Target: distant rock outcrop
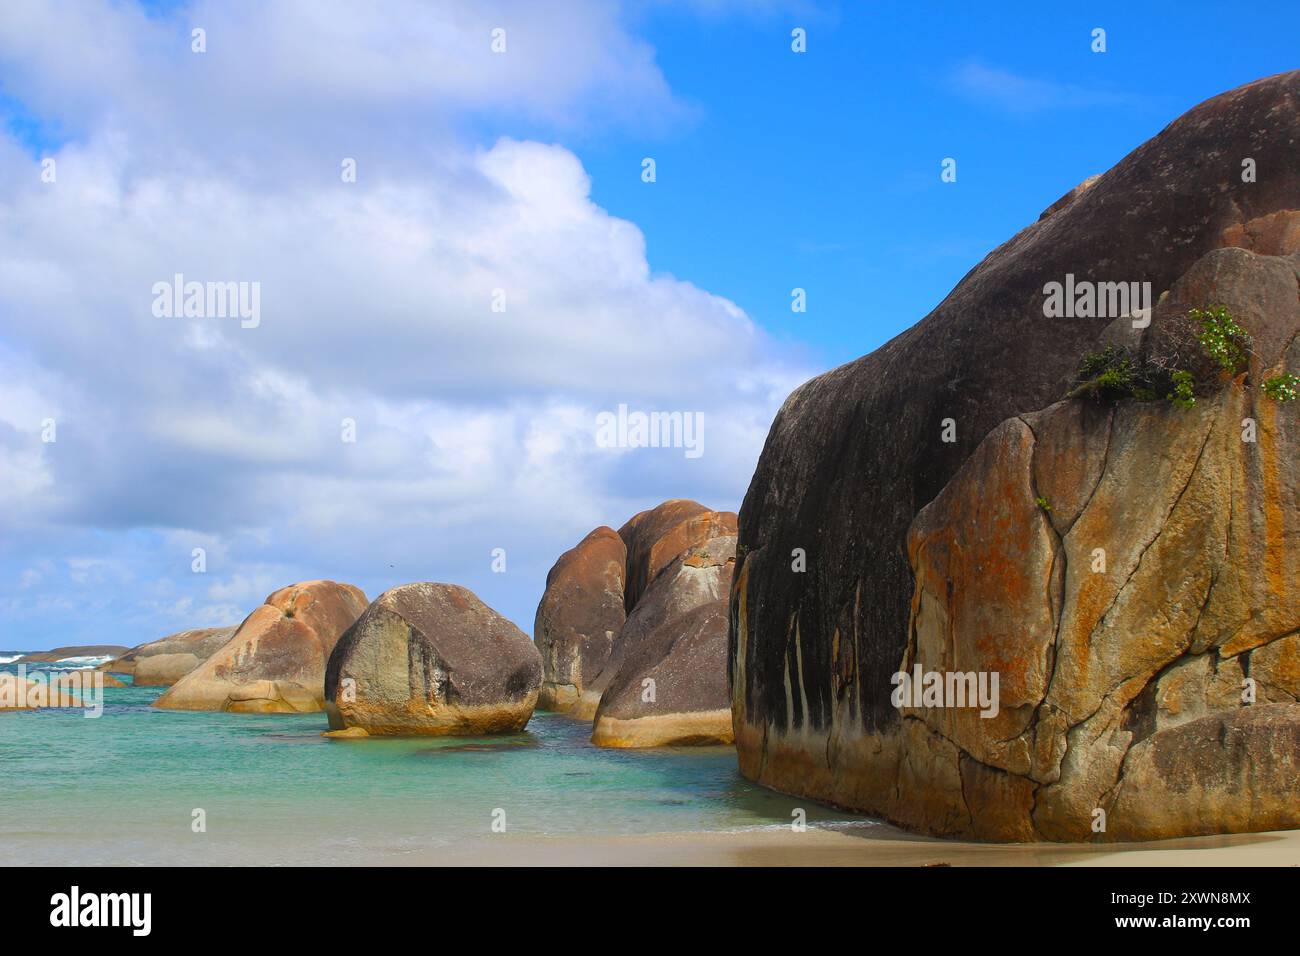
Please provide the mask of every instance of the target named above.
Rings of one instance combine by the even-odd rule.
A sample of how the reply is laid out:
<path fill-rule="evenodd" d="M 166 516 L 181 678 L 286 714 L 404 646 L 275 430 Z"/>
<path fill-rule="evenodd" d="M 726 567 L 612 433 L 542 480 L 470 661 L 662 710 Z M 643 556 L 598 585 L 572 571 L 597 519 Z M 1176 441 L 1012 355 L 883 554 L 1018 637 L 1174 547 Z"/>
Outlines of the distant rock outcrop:
<path fill-rule="evenodd" d="M 236 627 L 194 629 L 175 633 L 132 649 L 118 658 L 100 666 L 98 670 L 134 675 L 134 686 L 171 686 L 224 646 L 236 632 Z"/>
<path fill-rule="evenodd" d="M 742 510 L 729 651 L 733 710 L 742 773 L 777 789 L 871 812 L 924 832 L 998 840 L 1139 839 L 1300 826 L 1300 633 L 1300 407 L 1264 396 L 1263 382 L 1300 371 L 1300 170 L 1293 158 L 1300 127 L 1300 72 L 1242 86 L 1197 107 L 986 257 L 928 317 L 872 354 L 804 384 L 789 397 L 772 428 Z M 1053 318 L 1043 309 L 1049 282 L 1149 284 L 1159 299 L 1153 312 Z M 1223 306 L 1250 335 L 1253 353 L 1237 375 L 1218 375 L 1208 350 L 1199 356 L 1193 310 Z M 900 673 L 962 679 L 998 675 L 998 706 L 987 710 L 901 694 Z M 1146 386 L 1106 397 L 1146 366 L 1195 371 L 1195 405 L 1181 408 Z M 1104 388 L 1058 403 L 1081 360 L 1114 354 Z M 795 553 L 806 554 L 806 573 L 791 564 Z"/>
<path fill-rule="evenodd" d="M 540 655 L 526 634 L 463 587 L 432 582 L 402 585 L 379 596 L 340 640 L 331 655 L 325 679 L 326 707 L 331 729 L 341 736 L 378 735 L 474 735 L 518 731 L 526 726 L 536 705 L 542 675 Z"/>
<path fill-rule="evenodd" d="M 555 564 L 538 611 L 535 636 L 545 667 L 544 684 L 556 687 L 552 705 L 577 719 L 594 720 L 593 742 L 603 746 L 631 747 L 730 742 L 731 724 L 726 685 L 725 604 L 735 547 L 736 514 L 712 511 L 697 502 L 676 498 L 632 517 L 616 534 L 608 528 L 597 529 Z"/>
<path fill-rule="evenodd" d="M 296 584 L 272 593 L 263 605 L 253 611 L 220 649 L 175 683 L 154 702 L 154 706 L 171 709 L 272 713 L 320 711 L 324 704 L 323 690 L 326 661 L 342 633 L 360 616 L 367 606 L 365 594 L 352 585 L 318 580 Z"/>
<path fill-rule="evenodd" d="M 23 654 L 19 662 L 23 664 L 73 662 L 86 661 L 106 657 L 116 657 L 128 651 L 127 646 L 117 645 L 80 645 L 61 647 L 46 651 L 27 653 Z"/>

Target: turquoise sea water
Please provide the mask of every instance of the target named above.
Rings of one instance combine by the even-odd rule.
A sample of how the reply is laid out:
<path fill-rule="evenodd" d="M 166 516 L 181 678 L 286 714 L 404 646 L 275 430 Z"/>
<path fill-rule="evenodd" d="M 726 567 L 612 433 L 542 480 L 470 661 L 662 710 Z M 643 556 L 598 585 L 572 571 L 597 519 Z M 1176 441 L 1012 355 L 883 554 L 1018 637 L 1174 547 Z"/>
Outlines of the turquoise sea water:
<path fill-rule="evenodd" d="M 491 840 L 494 810 L 505 810 L 506 839 L 523 835 L 589 836 L 725 830 L 789 825 L 794 807 L 805 807 L 810 822 L 865 821 L 758 788 L 738 775 L 734 750 L 718 747 L 612 752 L 589 745 L 589 724 L 539 711 L 523 734 L 486 738 L 327 740 L 324 715 L 248 715 L 163 711 L 150 707 L 161 688 L 105 688 L 105 709 L 97 720 L 71 709 L 0 714 L 0 852 L 5 864 L 341 864 L 426 858 L 430 851 Z M 192 832 L 192 810 L 205 810 L 207 833 Z"/>

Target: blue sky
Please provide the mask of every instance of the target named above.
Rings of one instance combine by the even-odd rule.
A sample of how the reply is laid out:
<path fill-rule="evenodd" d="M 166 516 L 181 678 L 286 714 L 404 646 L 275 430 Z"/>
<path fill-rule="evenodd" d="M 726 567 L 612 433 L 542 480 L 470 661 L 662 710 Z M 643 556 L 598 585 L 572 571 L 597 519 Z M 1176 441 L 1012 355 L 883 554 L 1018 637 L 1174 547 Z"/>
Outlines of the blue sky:
<path fill-rule="evenodd" d="M 1300 11 L 1263 4 L 999 4 L 996 13 L 952 5 L 667 2 L 531 4 L 406 4 L 369 7 L 323 4 L 31 3 L 0 13 L 0 648 L 92 642 L 138 643 L 188 626 L 236 622 L 273 588 L 311 576 L 351 580 L 371 594 L 410 579 L 465 583 L 527 630 L 550 563 L 588 531 L 668 497 L 693 496 L 717 508 L 738 508 L 771 417 L 790 388 L 811 375 L 864 354 L 923 317 L 979 259 L 1079 181 L 1104 170 L 1198 101 L 1253 79 L 1294 67 Z M 149 286 L 176 273 L 262 283 L 267 319 L 256 331 L 209 319 L 165 323 L 148 314 Z M 593 449 L 593 415 L 622 404 L 705 415 L 707 452 L 696 461 L 667 449 Z M 511 311 L 499 317 L 482 304 L 495 286 L 510 292 Z M 340 187 L 339 157 L 359 158 L 359 182 Z M 494 60 L 485 36 L 504 23 L 510 48 Z M 359 422 L 359 442 L 343 446 L 335 433 L 343 416 Z M 208 29 L 208 53 L 190 53 L 189 30 Z M 57 160 L 58 183 L 40 183 L 38 160 Z M 790 312 L 791 288 L 807 289 L 808 312 Z M 807 30 L 807 53 L 790 51 L 791 28 Z M 939 181 L 944 157 L 957 159 L 957 183 Z M 191 573 L 192 548 L 207 549 L 208 571 Z M 508 551 L 508 572 L 490 571 L 494 547 Z M 58 421 L 58 442 L 39 441 L 45 418 Z M 1092 28 L 1106 29 L 1106 53 L 1090 51 Z M 640 181 L 645 156 L 657 162 L 657 182 Z"/>
<path fill-rule="evenodd" d="M 645 229 L 654 266 L 695 279 L 736 301 L 776 334 L 815 347 L 817 360 L 831 366 L 861 356 L 923 317 L 984 255 L 1037 217 L 1041 210 L 1086 176 L 1104 171 L 1187 109 L 1226 89 L 1300 65 L 1295 46 L 1300 7 L 1291 5 L 1192 3 L 944 4 L 848 3 L 823 7 L 827 15 L 698 20 L 680 11 L 650 18 L 646 32 L 675 91 L 702 106 L 704 118 L 684 135 L 657 143 L 611 137 L 576 148 L 594 177 L 596 201 Z M 641 150 L 658 158 L 660 178 L 651 191 L 629 174 Z M 782 34 L 789 23 L 808 24 L 809 52 L 791 56 Z M 810 310 L 798 318 L 788 312 L 789 289 L 796 285 L 809 288 Z M 937 165 L 944 156 L 958 158 L 958 183 L 941 184 Z M 1094 26 L 1108 31 L 1104 55 L 1089 50 Z"/>

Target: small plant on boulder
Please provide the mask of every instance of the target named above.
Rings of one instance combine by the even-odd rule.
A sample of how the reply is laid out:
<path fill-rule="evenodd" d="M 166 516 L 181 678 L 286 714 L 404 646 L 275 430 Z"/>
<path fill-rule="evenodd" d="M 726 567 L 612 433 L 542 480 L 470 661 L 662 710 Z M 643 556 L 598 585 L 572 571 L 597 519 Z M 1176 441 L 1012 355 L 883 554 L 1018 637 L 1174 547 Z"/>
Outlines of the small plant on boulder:
<path fill-rule="evenodd" d="M 1206 310 L 1192 309 L 1189 313 L 1190 318 L 1201 326 L 1196 338 L 1208 355 L 1217 362 L 1224 372 L 1235 376 L 1246 364 L 1251 344 L 1251 337 L 1235 320 L 1225 306 L 1216 306 Z"/>
<path fill-rule="evenodd" d="M 1194 389 L 1194 377 L 1190 372 L 1183 370 L 1175 370 L 1171 375 L 1173 388 L 1165 397 L 1179 408 L 1190 408 L 1194 406 L 1196 401 Z"/>
<path fill-rule="evenodd" d="M 1128 348 L 1108 346 L 1100 352 L 1089 355 L 1080 364 L 1075 386 L 1065 398 L 1088 396 L 1104 400 L 1115 401 L 1126 398 L 1135 398 L 1145 401 L 1156 399 L 1166 389 L 1168 374 L 1162 369 L 1133 355 Z"/>
<path fill-rule="evenodd" d="M 1269 397 L 1281 403 L 1288 403 L 1296 400 L 1300 393 L 1300 378 L 1290 372 L 1285 374 L 1267 379 L 1263 384 L 1264 391 Z"/>
<path fill-rule="evenodd" d="M 1128 398 L 1149 401 L 1163 397 L 1179 408 L 1192 408 L 1196 403 L 1197 391 L 1210 386 L 1216 380 L 1215 369 L 1235 376 L 1248 366 L 1252 343 L 1251 336 L 1222 305 L 1188 311 L 1189 326 L 1175 323 L 1171 331 L 1157 346 L 1145 341 L 1136 348 L 1111 345 L 1081 361 L 1075 385 L 1066 398 L 1086 396 L 1112 401 Z M 1291 401 L 1299 393 L 1300 380 L 1293 376 L 1281 376 L 1264 383 L 1265 392 L 1279 401 Z"/>

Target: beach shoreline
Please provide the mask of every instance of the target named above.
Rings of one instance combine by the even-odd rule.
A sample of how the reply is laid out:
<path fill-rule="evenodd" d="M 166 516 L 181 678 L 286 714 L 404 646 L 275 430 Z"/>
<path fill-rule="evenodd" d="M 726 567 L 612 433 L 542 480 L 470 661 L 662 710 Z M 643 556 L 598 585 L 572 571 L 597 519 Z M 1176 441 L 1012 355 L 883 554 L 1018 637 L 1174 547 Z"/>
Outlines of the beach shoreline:
<path fill-rule="evenodd" d="M 865 823 L 860 825 L 812 826 L 799 833 L 783 825 L 735 831 L 687 832 L 634 835 L 546 836 L 505 834 L 452 846 L 403 854 L 401 860 L 381 854 L 365 862 L 378 865 L 449 866 L 827 866 L 908 867 L 951 866 L 1095 866 L 1118 867 L 1171 866 L 1300 866 L 1300 830 L 1188 838 L 1134 844 L 991 844 L 936 839 L 910 834 L 887 825 Z"/>

